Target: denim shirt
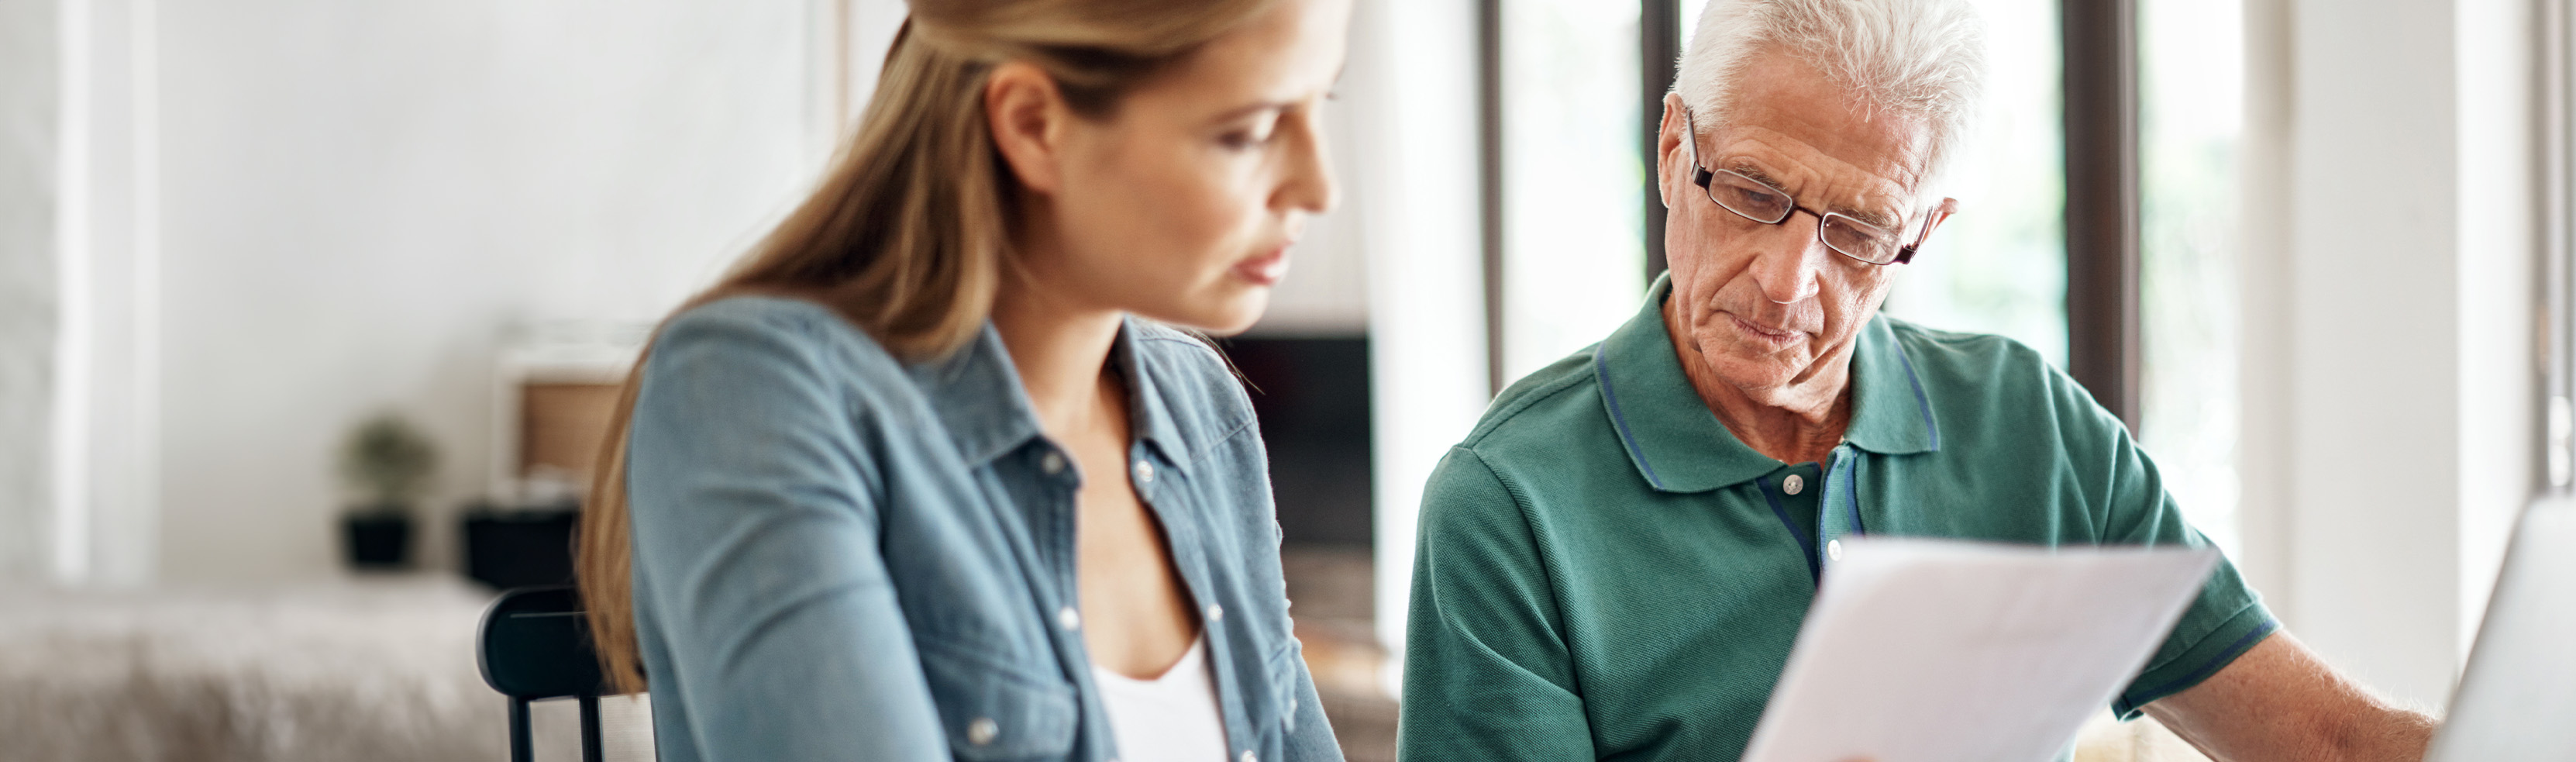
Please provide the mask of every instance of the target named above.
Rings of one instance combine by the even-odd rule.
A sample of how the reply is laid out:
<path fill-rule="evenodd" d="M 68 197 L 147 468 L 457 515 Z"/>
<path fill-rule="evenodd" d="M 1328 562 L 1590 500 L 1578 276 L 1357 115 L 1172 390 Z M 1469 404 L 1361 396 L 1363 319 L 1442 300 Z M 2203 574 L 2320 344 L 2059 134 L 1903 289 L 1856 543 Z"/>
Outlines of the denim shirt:
<path fill-rule="evenodd" d="M 989 325 L 966 348 L 939 362 L 905 363 L 823 306 L 791 299 L 738 297 L 698 306 L 669 322 L 654 343 L 632 416 L 628 482 L 634 541 L 633 596 L 661 760 L 1114 760 L 1119 752 L 1091 676 L 1077 603 L 1075 499 L 1082 476 L 1064 449 L 1044 436 L 1007 355 Z M 1134 488 L 1160 521 L 1187 595 L 1200 610 L 1231 762 L 1341 759 L 1290 627 L 1265 456 L 1248 398 L 1213 348 L 1176 331 L 1129 319 L 1110 356 L 1130 384 L 1133 439 L 1128 462 Z"/>

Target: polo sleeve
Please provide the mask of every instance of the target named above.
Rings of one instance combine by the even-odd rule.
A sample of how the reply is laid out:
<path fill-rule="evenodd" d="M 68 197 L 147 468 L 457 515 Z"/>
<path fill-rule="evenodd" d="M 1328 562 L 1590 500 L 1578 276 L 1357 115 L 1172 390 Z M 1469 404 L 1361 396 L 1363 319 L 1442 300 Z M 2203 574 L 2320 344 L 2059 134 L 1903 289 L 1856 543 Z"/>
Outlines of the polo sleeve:
<path fill-rule="evenodd" d="M 1577 691 L 1558 607 L 1525 515 L 1504 481 L 1473 450 L 1453 449 L 1437 468 L 1425 488 L 1409 614 L 1404 665 L 1404 716 L 1399 729 L 1399 757 L 1409 762 L 1476 761 L 1589 761 L 1595 757 L 1584 705 Z"/>
<path fill-rule="evenodd" d="M 639 609 L 667 646 L 669 669 L 649 676 L 654 697 L 680 706 L 698 747 L 689 756 L 713 760 L 947 760 L 948 747 L 879 546 L 877 506 L 849 406 L 817 341 L 789 321 L 735 313 L 699 313 L 674 321 L 654 343 L 634 410 L 629 445 L 629 489 Z"/>
<path fill-rule="evenodd" d="M 2230 560 L 2222 558 L 2197 596 L 2145 666 L 2144 670 L 2114 699 L 2112 709 L 2123 720 L 2136 718 L 2147 704 L 2198 685 L 2280 628 L 2278 623 Z M 2213 548 L 2205 534 L 2189 524 L 2162 483 L 2160 472 L 2122 425 L 2092 401 L 2088 394 L 2065 381 L 2094 431 L 2087 439 L 2106 445 L 2095 451 L 2108 462 L 2103 515 L 2099 516 L 2103 544 Z"/>

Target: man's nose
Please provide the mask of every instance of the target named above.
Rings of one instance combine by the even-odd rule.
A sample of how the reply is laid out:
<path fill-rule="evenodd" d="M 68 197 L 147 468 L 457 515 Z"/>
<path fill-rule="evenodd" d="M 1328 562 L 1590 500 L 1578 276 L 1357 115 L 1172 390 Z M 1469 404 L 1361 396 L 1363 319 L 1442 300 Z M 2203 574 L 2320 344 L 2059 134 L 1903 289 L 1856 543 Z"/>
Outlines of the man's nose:
<path fill-rule="evenodd" d="M 1809 215 L 1793 213 L 1791 219 L 1766 231 L 1752 267 L 1752 274 L 1766 299 L 1779 304 L 1796 303 L 1817 295 L 1824 269 L 1836 255 L 1817 238 L 1815 226 Z"/>

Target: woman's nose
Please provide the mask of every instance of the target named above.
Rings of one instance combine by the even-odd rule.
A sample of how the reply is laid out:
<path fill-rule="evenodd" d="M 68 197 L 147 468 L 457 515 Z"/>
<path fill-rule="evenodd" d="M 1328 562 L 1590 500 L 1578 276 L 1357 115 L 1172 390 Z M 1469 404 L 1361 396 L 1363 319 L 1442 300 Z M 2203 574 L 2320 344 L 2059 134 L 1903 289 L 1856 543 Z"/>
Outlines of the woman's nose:
<path fill-rule="evenodd" d="M 1283 183 L 1274 198 L 1274 207 L 1321 214 L 1337 204 L 1338 189 L 1327 157 L 1326 137 L 1318 116 L 1310 111 L 1297 121 L 1299 138 L 1292 149 Z"/>

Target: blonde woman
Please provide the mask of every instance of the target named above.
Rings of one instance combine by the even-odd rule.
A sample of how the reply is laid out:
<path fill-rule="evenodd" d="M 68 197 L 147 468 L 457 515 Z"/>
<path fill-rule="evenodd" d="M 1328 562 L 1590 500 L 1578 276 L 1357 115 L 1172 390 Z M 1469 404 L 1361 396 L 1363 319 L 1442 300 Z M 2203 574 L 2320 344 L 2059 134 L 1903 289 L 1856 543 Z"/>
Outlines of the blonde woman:
<path fill-rule="evenodd" d="M 581 582 L 604 665 L 616 687 L 650 690 L 662 760 L 1338 760 L 1339 755 L 1290 631 L 1264 455 L 1247 398 L 1213 349 L 1165 324 L 1232 332 L 1257 319 L 1305 219 L 1333 203 L 1317 113 L 1341 66 L 1350 0 L 914 0 L 874 97 L 832 177 L 726 279 L 665 323 L 631 381 L 581 538 Z"/>

